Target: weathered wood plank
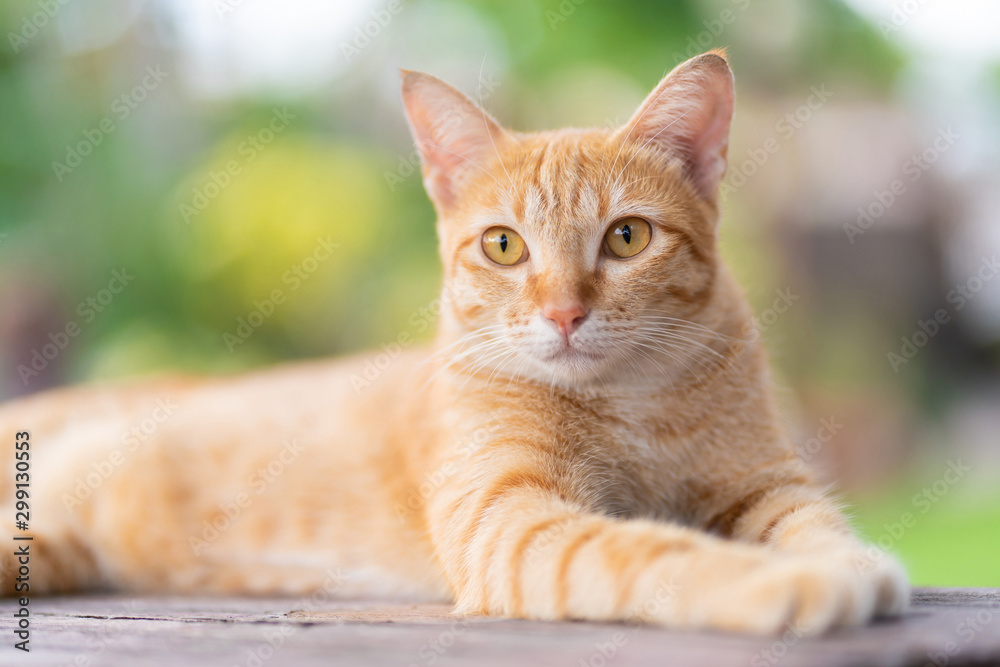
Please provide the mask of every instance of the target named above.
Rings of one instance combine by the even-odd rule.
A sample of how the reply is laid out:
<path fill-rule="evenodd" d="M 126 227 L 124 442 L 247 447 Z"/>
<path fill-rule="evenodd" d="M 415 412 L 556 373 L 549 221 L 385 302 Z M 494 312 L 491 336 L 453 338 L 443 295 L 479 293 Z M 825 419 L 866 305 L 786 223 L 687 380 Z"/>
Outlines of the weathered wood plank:
<path fill-rule="evenodd" d="M 840 632 L 818 639 L 801 639 L 792 633 L 770 639 L 666 631 L 661 628 L 599 623 L 545 623 L 452 615 L 446 606 L 357 601 L 330 601 L 318 606 L 297 599 L 133 597 L 121 596 L 38 598 L 32 599 L 31 654 L 13 649 L 14 603 L 0 601 L 0 665 L 72 665 L 82 667 L 102 665 L 268 666 L 321 664 L 420 667 L 534 665 L 594 666 L 699 665 L 801 666 L 828 665 L 1000 665 L 1000 589 L 917 590 L 911 611 L 900 621 Z"/>

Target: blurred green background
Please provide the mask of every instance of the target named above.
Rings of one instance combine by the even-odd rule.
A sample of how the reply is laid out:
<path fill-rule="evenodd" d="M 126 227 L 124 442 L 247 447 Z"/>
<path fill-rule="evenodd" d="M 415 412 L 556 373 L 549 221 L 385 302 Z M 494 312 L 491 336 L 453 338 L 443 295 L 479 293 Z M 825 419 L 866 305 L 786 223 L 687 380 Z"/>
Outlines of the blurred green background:
<path fill-rule="evenodd" d="M 521 130 L 622 123 L 667 70 L 707 48 L 727 46 L 737 80 L 737 110 L 724 195 L 723 247 L 760 315 L 760 327 L 775 360 L 785 412 L 808 457 L 849 497 L 858 526 L 873 540 L 902 556 L 918 585 L 1000 585 L 1000 284 L 991 268 L 1000 245 L 1000 7 L 984 0 L 941 3 L 820 0 L 556 1 L 87 0 L 11 0 L 0 10 L 0 400 L 67 383 L 170 371 L 223 372 L 377 346 L 406 332 L 426 340 L 425 311 L 437 292 L 439 275 L 431 207 L 424 194 L 398 99 L 398 67 L 430 71 L 477 97 L 506 125 Z"/>

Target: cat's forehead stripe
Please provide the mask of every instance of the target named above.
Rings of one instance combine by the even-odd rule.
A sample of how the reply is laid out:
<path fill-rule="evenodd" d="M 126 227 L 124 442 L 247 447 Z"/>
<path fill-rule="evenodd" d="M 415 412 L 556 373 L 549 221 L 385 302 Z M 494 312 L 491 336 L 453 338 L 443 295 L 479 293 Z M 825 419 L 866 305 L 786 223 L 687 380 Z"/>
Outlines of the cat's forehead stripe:
<path fill-rule="evenodd" d="M 604 179 L 602 165 L 592 159 L 578 137 L 568 137 L 561 140 L 540 141 L 529 145 L 510 167 L 511 178 L 521 186 L 512 193 L 508 206 L 516 219 L 535 226 L 541 231 L 555 232 L 567 226 L 585 225 L 589 221 L 602 218 L 607 212 L 609 201 L 599 182 Z"/>

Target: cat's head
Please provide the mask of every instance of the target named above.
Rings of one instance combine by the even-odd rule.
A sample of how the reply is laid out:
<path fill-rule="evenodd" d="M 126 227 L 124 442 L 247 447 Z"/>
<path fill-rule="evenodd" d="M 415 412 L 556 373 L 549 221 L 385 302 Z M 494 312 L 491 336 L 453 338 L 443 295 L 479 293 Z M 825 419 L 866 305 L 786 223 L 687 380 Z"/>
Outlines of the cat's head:
<path fill-rule="evenodd" d="M 520 133 L 506 130 L 462 93 L 428 74 L 403 72 L 403 100 L 423 165 L 424 183 L 438 213 L 438 229 L 446 282 L 442 326 L 448 339 L 465 338 L 449 351 L 455 367 L 531 377 L 541 381 L 575 385 L 630 375 L 675 374 L 704 361 L 707 333 L 700 321 L 719 273 L 715 237 L 719 214 L 717 189 L 724 174 L 734 94 L 732 73 L 722 53 L 710 52 L 683 63 L 666 76 L 622 128 Z"/>

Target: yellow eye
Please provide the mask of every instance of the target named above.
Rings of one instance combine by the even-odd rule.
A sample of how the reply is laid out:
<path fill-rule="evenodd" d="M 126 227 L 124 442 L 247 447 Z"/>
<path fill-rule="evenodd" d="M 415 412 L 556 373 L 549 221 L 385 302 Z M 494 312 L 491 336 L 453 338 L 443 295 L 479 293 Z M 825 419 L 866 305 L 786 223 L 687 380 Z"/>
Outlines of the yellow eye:
<path fill-rule="evenodd" d="M 516 264 L 523 259 L 525 252 L 525 245 L 523 239 L 511 229 L 503 227 L 492 227 L 485 232 L 482 238 L 482 244 L 485 254 L 493 261 L 500 265 L 509 266 Z"/>
<path fill-rule="evenodd" d="M 651 237 L 651 228 L 648 222 L 636 217 L 629 217 L 616 222 L 606 231 L 605 239 L 608 250 L 615 256 L 622 258 L 629 258 L 637 254 L 647 246 Z"/>

